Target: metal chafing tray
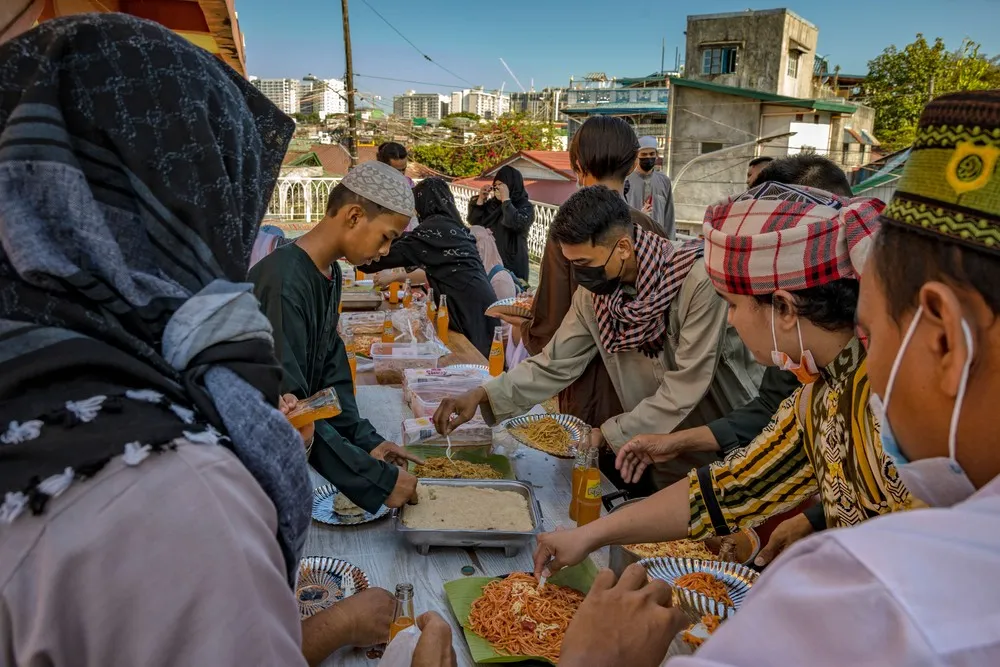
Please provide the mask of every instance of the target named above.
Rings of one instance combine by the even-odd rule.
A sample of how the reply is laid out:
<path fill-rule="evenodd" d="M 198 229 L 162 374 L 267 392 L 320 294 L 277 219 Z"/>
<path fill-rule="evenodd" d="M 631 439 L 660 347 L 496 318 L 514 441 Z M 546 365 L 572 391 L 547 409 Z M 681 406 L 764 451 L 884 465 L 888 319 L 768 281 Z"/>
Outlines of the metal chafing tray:
<path fill-rule="evenodd" d="M 416 548 L 421 555 L 427 555 L 431 546 L 442 546 L 472 548 L 503 548 L 505 556 L 509 558 L 517 554 L 522 547 L 529 546 L 541 529 L 542 517 L 541 508 L 530 485 L 520 481 L 511 480 L 423 479 L 421 483 L 428 486 L 463 486 L 515 492 L 526 498 L 533 526 L 532 530 L 524 532 L 485 530 L 433 529 L 414 529 L 403 524 L 402 515 L 406 508 L 392 510 L 392 518 L 394 529 Z"/>

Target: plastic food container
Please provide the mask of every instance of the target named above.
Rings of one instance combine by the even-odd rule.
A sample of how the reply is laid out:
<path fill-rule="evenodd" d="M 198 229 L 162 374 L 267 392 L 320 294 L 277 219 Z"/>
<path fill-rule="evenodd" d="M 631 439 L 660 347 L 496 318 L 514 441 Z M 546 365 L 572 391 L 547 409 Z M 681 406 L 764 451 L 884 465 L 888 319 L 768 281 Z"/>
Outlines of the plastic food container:
<path fill-rule="evenodd" d="M 432 417 L 443 399 L 459 396 L 481 385 L 481 381 L 473 380 L 472 382 L 448 383 L 427 383 L 414 386 L 409 393 L 409 405 L 415 417 Z M 476 416 L 481 418 L 481 412 L 477 409 Z"/>
<path fill-rule="evenodd" d="M 441 355 L 441 347 L 435 343 L 380 343 L 372 344 L 371 353 L 374 364 L 377 383 L 381 385 L 391 384 L 401 384 L 403 380 L 403 371 L 407 369 L 421 368 L 426 369 L 435 368 Z"/>
<path fill-rule="evenodd" d="M 415 418 L 403 421 L 401 430 L 404 445 L 421 444 L 421 445 L 446 447 L 450 438 L 452 447 L 483 447 L 487 449 L 492 449 L 492 428 L 483 421 L 475 418 L 466 423 L 459 426 L 447 437 L 438 433 L 430 418 Z"/>

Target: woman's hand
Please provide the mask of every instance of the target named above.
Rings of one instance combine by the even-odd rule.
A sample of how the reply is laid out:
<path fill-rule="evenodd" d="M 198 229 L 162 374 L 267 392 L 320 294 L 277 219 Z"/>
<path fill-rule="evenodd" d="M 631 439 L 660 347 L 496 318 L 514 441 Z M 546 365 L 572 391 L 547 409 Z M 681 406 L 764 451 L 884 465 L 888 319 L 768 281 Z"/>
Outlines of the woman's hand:
<path fill-rule="evenodd" d="M 793 543 L 812 534 L 814 530 L 805 514 L 799 514 L 780 523 L 773 531 L 767 544 L 760 552 L 754 562 L 759 567 L 766 566 L 771 562 L 783 551 Z"/>
<path fill-rule="evenodd" d="M 297 407 L 298 399 L 292 394 L 284 394 L 279 399 L 279 410 L 285 417 Z M 314 438 L 315 428 L 314 422 L 312 422 L 298 430 L 303 440 L 304 444 L 308 447 Z"/>
<path fill-rule="evenodd" d="M 493 190 L 493 185 L 485 185 L 480 188 L 477 199 L 477 202 L 480 206 L 484 204 Z"/>
<path fill-rule="evenodd" d="M 389 286 L 393 282 L 399 282 L 402 275 L 406 274 L 404 269 L 401 273 L 399 269 L 386 269 L 378 272 L 373 278 L 375 286 L 384 288 Z"/>
<path fill-rule="evenodd" d="M 565 567 L 575 565 L 583 561 L 597 546 L 592 544 L 583 528 L 576 528 L 571 530 L 558 530 L 538 536 L 536 549 L 533 556 L 534 564 L 534 575 L 537 577 L 550 575 Z"/>
<path fill-rule="evenodd" d="M 495 186 L 495 190 L 496 196 L 501 202 L 506 202 L 510 197 L 509 189 L 507 185 L 499 181 Z"/>

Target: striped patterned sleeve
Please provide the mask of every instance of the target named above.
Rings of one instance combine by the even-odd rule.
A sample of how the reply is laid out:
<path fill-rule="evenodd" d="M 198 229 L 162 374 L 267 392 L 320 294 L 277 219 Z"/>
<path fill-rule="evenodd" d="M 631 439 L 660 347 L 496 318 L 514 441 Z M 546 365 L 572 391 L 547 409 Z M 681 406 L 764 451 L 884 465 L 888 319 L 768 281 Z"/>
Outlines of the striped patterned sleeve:
<path fill-rule="evenodd" d="M 758 525 L 770 516 L 791 509 L 818 492 L 815 474 L 804 443 L 804 430 L 799 422 L 799 401 L 802 394 L 801 388 L 783 401 L 767 427 L 746 447 L 736 450 L 724 460 L 689 474 L 690 523 L 688 536 L 692 539 L 703 539 L 712 535 L 723 535 L 743 527 Z"/>

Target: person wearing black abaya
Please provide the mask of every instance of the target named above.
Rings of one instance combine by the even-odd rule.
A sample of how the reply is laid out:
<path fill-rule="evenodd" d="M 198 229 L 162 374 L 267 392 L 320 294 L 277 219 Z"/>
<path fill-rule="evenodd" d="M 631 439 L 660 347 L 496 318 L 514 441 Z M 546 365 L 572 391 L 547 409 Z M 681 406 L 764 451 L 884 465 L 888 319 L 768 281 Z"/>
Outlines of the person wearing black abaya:
<path fill-rule="evenodd" d="M 534 217 L 534 210 L 524 186 L 523 177 L 518 170 L 510 166 L 504 166 L 498 172 L 491 186 L 483 186 L 477 198 L 470 201 L 468 219 L 469 224 L 483 226 L 492 232 L 505 266 L 524 282 L 529 280 L 528 236 Z"/>
<path fill-rule="evenodd" d="M 500 323 L 497 319 L 485 316 L 485 311 L 497 298 L 488 279 L 473 236 L 461 219 L 448 185 L 440 177 L 422 180 L 413 190 L 419 225 L 392 243 L 388 255 L 378 261 L 359 267 L 366 273 L 404 266 L 419 266 L 425 270 L 431 288 L 438 294 L 447 295 L 450 320 L 450 328 L 463 334 L 484 356 L 488 356 L 494 330 Z"/>

